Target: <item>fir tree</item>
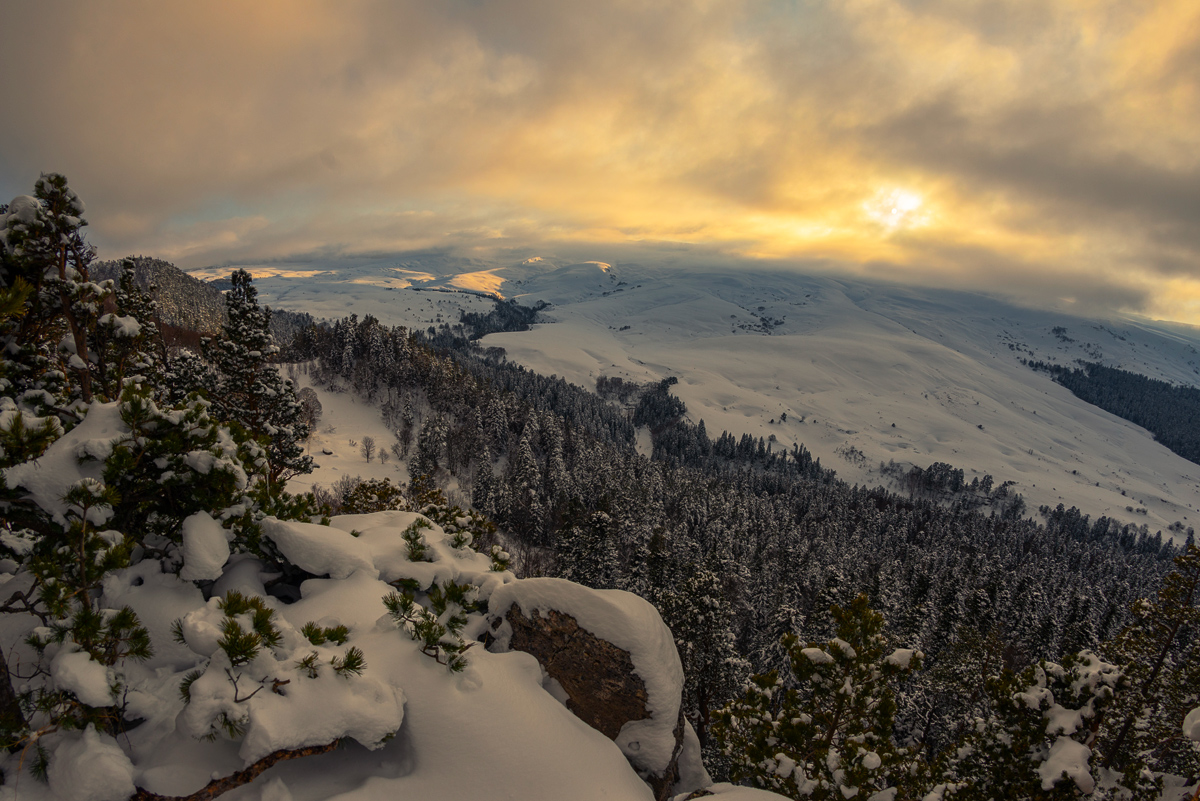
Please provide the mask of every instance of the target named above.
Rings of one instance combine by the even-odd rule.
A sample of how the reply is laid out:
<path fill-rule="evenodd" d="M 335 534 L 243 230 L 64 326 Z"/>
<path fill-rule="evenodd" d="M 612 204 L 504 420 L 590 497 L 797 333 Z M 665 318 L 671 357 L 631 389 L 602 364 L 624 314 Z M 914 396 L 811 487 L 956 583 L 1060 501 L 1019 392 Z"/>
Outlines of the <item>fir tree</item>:
<path fill-rule="evenodd" d="M 672 632 L 685 674 L 683 701 L 689 719 L 697 735 L 711 773 L 720 752 L 711 746 L 709 734 L 712 714 L 721 703 L 733 696 L 748 668 L 748 663 L 737 654 L 735 637 L 731 628 L 734 618 L 732 606 L 724 596 L 718 575 L 706 566 L 700 566 L 675 590 L 663 594 L 660 603 L 664 618 Z"/>
<path fill-rule="evenodd" d="M 752 676 L 742 697 L 733 701 L 718 713 L 713 732 L 731 763 L 730 777 L 798 799 L 833 800 L 873 796 L 900 799 L 917 797 L 921 788 L 921 764 L 913 749 L 897 745 L 892 738 L 896 680 L 919 666 L 921 653 L 903 649 L 887 650 L 882 616 L 870 609 L 865 596 L 860 594 L 846 609 L 832 607 L 837 637 L 803 647 L 796 635 L 786 637 L 794 688 L 774 672 Z"/>
<path fill-rule="evenodd" d="M 301 408 L 293 382 L 282 378 L 268 360 L 278 351 L 270 331 L 270 311 L 260 308 L 251 276 L 244 270 L 236 270 L 231 277 L 232 287 L 226 294 L 227 321 L 221 337 L 204 341 L 205 356 L 215 367 L 214 383 L 206 387 L 216 415 L 219 419 L 243 425 L 253 436 L 264 437 L 267 442 L 265 473 L 269 487 L 279 486 L 293 476 L 312 471 L 312 459 L 303 453 L 301 442 L 308 436 L 308 429 L 302 420 Z"/>

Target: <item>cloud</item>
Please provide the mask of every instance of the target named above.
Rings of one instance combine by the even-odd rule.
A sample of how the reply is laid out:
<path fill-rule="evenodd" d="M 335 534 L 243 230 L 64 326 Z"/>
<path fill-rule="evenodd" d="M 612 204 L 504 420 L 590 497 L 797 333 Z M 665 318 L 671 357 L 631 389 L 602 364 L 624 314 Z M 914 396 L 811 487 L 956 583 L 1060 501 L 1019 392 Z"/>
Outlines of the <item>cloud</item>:
<path fill-rule="evenodd" d="M 458 0 L 437 3 L 375 0 L 183 4 L 46 2 L 7 5 L 0 17 L 0 100 L 7 114 L 0 132 L 0 190 L 26 192 L 40 170 L 63 171 L 88 204 L 93 237 L 106 256 L 154 252 L 189 267 L 309 254 L 455 251 L 464 259 L 499 259 L 544 248 L 568 248 L 589 259 L 619 250 L 640 260 L 707 257 L 734 265 L 745 259 L 1030 295 L 1090 298 L 1089 303 L 1194 317 L 1193 307 L 1166 298 L 1200 296 L 1200 236 L 1194 223 L 1200 188 L 1200 9 L 1178 0 L 868 0 L 632 3 Z M 922 204 L 903 224 L 882 224 L 864 209 L 895 192 Z"/>

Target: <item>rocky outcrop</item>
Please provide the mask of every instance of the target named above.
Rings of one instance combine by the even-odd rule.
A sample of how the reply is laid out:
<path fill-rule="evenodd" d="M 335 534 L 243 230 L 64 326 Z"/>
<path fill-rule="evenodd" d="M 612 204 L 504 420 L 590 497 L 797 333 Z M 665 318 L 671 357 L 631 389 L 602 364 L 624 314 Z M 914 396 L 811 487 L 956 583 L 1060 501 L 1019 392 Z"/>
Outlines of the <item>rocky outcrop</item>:
<path fill-rule="evenodd" d="M 659 801 L 696 787 L 677 788 L 686 727 L 681 708 L 682 673 L 669 631 L 651 605 L 636 596 L 618 591 L 597 591 L 557 579 L 527 579 L 503 586 L 488 601 L 495 639 L 491 650 L 519 650 L 533 655 L 565 694 L 565 705 L 581 719 L 616 742 Z M 696 775 L 695 765 L 685 774 Z"/>

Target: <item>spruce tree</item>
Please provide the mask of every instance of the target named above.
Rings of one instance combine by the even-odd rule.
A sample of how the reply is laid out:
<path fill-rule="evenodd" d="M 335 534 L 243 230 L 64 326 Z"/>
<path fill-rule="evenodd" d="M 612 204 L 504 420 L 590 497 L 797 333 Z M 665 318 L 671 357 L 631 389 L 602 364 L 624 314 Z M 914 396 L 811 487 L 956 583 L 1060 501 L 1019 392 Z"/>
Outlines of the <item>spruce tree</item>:
<path fill-rule="evenodd" d="M 204 354 L 214 367 L 213 383 L 206 387 L 216 418 L 242 425 L 254 436 L 264 438 L 267 443 L 264 474 L 272 491 L 291 477 L 312 471 L 312 458 L 304 454 L 301 443 L 309 434 L 293 382 L 282 377 L 268 359 L 278 352 L 269 328 L 270 312 L 260 307 L 250 273 L 240 269 L 231 275 L 232 288 L 226 293 L 227 320 L 221 337 L 203 341 Z"/>
<path fill-rule="evenodd" d="M 672 632 L 685 674 L 683 701 L 689 719 L 697 735 L 711 772 L 719 751 L 711 746 L 709 734 L 713 712 L 733 696 L 748 668 L 747 662 L 738 655 L 732 626 L 734 615 L 732 606 L 723 593 L 719 576 L 707 566 L 700 566 L 676 589 L 662 594 L 660 605 L 664 619 Z"/>
<path fill-rule="evenodd" d="M 837 636 L 824 643 L 802 644 L 794 634 L 785 637 L 792 676 L 787 682 L 776 671 L 752 676 L 742 697 L 731 702 L 717 714 L 713 732 L 731 763 L 731 778 L 798 799 L 841 801 L 854 797 L 906 799 L 922 796 L 922 763 L 914 749 L 896 744 L 892 735 L 895 711 L 896 681 L 920 665 L 921 654 L 910 649 L 887 649 L 882 616 L 870 609 L 865 595 L 858 595 L 847 608 L 832 607 Z"/>

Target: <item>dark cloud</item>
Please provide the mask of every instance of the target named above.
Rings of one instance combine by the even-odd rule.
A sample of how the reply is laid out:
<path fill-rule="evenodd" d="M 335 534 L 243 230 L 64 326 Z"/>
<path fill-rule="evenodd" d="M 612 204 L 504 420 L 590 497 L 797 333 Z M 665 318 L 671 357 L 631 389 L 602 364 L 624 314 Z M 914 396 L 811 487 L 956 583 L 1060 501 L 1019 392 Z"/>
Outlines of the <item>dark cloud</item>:
<path fill-rule="evenodd" d="M 978 121 L 968 118 L 954 101 L 945 99 L 908 110 L 869 131 L 871 140 L 879 151 L 900 162 L 955 178 L 964 193 L 1004 192 L 1020 199 L 1043 224 L 1138 225 L 1184 244 L 1200 245 L 1194 238 L 1200 207 L 1200 167 L 1169 168 L 1151 163 L 1130 152 L 1098 152 L 1094 142 L 1103 129 L 1095 109 L 1088 107 L 1046 109 L 1034 105 L 1014 108 L 992 120 Z M 1200 276 L 1200 259 L 1192 267 Z"/>

